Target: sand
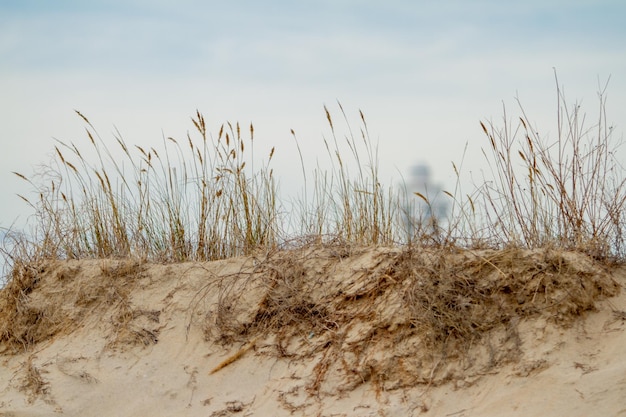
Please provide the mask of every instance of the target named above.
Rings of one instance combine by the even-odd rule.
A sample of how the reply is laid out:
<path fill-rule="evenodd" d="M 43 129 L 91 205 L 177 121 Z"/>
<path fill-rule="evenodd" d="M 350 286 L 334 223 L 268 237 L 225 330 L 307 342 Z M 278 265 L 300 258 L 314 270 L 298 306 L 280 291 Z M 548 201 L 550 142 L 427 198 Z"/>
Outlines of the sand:
<path fill-rule="evenodd" d="M 579 254 L 558 254 L 560 270 L 546 253 L 518 252 L 503 257 L 494 252 L 445 254 L 449 279 L 466 283 L 470 272 L 481 276 L 471 286 L 488 304 L 513 299 L 512 310 L 498 309 L 501 322 L 472 332 L 471 343 L 453 343 L 454 327 L 447 327 L 448 341 L 425 333 L 435 331 L 417 322 L 410 303 L 423 302 L 410 291 L 423 264 L 410 279 L 401 279 L 416 261 L 404 262 L 400 250 L 392 248 L 322 248 L 203 263 L 165 264 L 109 260 L 55 261 L 30 271 L 19 292 L 8 285 L 0 302 L 0 416 L 315 416 L 626 416 L 626 295 L 620 289 L 626 281 L 624 268 L 609 268 Z M 469 317 L 477 311 L 491 324 L 490 311 L 465 298 L 454 309 L 464 308 Z M 589 297 L 566 299 L 578 285 Z M 486 287 L 493 281 L 511 280 L 510 284 Z"/>

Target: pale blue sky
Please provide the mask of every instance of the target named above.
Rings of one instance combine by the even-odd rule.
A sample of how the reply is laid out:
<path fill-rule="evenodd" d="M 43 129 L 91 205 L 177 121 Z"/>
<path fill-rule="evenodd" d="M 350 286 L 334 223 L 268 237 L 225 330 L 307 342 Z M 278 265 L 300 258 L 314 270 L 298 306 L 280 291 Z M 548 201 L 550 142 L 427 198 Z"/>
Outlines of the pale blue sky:
<path fill-rule="evenodd" d="M 425 160 L 433 165 L 435 176 L 445 189 L 453 186 L 450 160 L 460 161 L 466 142 L 471 147 L 466 167 L 474 172 L 484 165 L 479 156 L 484 139 L 478 120 L 499 119 L 503 101 L 516 116 L 514 97 L 518 95 L 541 132 L 554 135 L 554 66 L 571 102 L 578 100 L 595 118 L 597 86 L 611 76 L 608 92 L 608 117 L 622 137 L 626 120 L 626 5 L 625 1 L 443 1 L 401 0 L 373 1 L 340 0 L 294 1 L 165 1 L 153 0 L 93 1 L 3 0 L 0 9 L 0 227 L 8 227 L 17 216 L 28 212 L 15 194 L 29 191 L 10 171 L 32 174 L 32 166 L 45 161 L 53 148 L 53 137 L 67 141 L 84 141 L 83 126 L 72 110 L 78 109 L 91 119 L 103 138 L 111 139 L 115 125 L 129 143 L 159 146 L 162 134 L 181 138 L 192 128 L 189 118 L 197 108 L 204 113 L 214 133 L 225 120 L 255 123 L 257 144 L 268 149 L 276 145 L 276 171 L 285 191 L 298 188 L 292 174 L 299 169 L 290 130 L 295 128 L 312 170 L 316 155 L 324 159 L 321 137 L 328 132 L 322 105 L 335 109 L 338 99 L 357 124 L 357 110 L 364 110 L 373 139 L 379 140 L 381 172 L 392 183 L 414 163 Z"/>

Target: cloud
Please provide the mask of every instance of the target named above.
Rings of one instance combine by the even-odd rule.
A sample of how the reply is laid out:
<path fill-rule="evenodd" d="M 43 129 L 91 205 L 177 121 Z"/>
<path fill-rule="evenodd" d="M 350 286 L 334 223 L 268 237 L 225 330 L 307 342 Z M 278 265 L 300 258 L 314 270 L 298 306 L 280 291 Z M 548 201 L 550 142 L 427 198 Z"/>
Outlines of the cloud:
<path fill-rule="evenodd" d="M 66 140 L 84 140 L 82 126 L 72 113 L 74 107 L 86 113 L 107 139 L 115 123 L 131 143 L 161 140 L 161 134 L 180 136 L 190 127 L 189 116 L 196 107 L 205 112 L 212 126 L 226 120 L 254 121 L 259 135 L 265 135 L 272 144 L 286 143 L 285 152 L 278 146 L 277 159 L 283 151 L 289 160 L 290 128 L 295 128 L 304 142 L 311 143 L 311 155 L 325 127 L 322 104 L 333 105 L 337 98 L 354 117 L 357 107 L 365 110 L 374 138 L 381 138 L 381 161 L 400 171 L 418 158 L 433 160 L 442 167 L 461 152 L 466 140 L 482 141 L 477 119 L 499 116 L 502 100 L 510 104 L 517 91 L 532 112 L 547 121 L 551 116 L 554 94 L 552 67 L 556 67 L 572 99 L 587 97 L 590 105 L 595 104 L 596 77 L 614 76 L 608 92 L 613 93 L 618 126 L 623 124 L 626 59 L 621 52 L 626 36 L 620 20 L 625 8 L 621 1 L 533 1 L 513 3 L 497 1 L 331 0 L 306 1 L 192 1 L 140 0 L 39 2 L 2 2 L 0 9 L 0 117 L 2 124 L 0 165 L 7 168 L 0 178 L 5 196 L 18 191 L 18 183 L 6 172 L 25 169 L 42 160 L 51 148 L 51 136 Z M 11 218 L 17 211 L 6 203 L 0 209 L 0 218 Z"/>

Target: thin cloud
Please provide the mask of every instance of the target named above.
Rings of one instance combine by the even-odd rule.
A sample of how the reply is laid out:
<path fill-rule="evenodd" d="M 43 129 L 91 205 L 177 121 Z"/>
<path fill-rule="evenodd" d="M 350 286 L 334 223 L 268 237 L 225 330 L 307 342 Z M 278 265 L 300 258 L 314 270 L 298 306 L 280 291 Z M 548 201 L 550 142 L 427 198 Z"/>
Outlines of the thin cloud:
<path fill-rule="evenodd" d="M 259 135 L 267 135 L 281 151 L 280 142 L 290 144 L 289 128 L 295 128 L 301 138 L 317 139 L 325 127 L 322 106 L 340 99 L 347 110 L 364 109 L 374 137 L 385 141 L 380 153 L 382 165 L 391 164 L 400 171 L 418 156 L 448 167 L 451 153 L 460 157 L 465 141 L 483 142 L 476 120 L 500 114 L 502 101 L 510 103 L 518 90 L 528 108 L 540 117 L 552 117 L 544 108 L 553 108 L 554 86 L 552 67 L 557 68 L 572 100 L 584 97 L 592 107 L 595 96 L 596 79 L 614 75 L 609 90 L 618 128 L 624 125 L 626 57 L 621 52 L 626 38 L 624 26 L 619 20 L 626 12 L 623 1 L 533 1 L 516 3 L 497 1 L 334 0 L 304 1 L 198 1 L 135 0 L 50 2 L 38 1 L 0 3 L 0 73 L 2 141 L 5 151 L 0 157 L 0 165 L 18 171 L 40 162 L 51 143 L 51 135 L 64 140 L 82 140 L 82 124 L 73 118 L 72 109 L 77 108 L 96 121 L 102 135 L 108 139 L 115 123 L 130 142 L 160 141 L 162 132 L 176 137 L 190 128 L 188 115 L 199 107 L 214 124 L 227 120 L 254 121 Z M 18 210 L 6 201 L 0 207 L 1 225 L 9 223 Z M 0 175 L 3 195 L 14 195 L 16 183 L 7 172 Z"/>

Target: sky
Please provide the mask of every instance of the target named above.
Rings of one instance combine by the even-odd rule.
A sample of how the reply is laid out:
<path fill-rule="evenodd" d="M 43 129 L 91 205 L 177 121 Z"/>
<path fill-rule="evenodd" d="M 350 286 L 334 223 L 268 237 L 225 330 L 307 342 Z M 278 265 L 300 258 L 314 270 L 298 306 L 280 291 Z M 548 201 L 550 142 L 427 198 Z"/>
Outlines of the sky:
<path fill-rule="evenodd" d="M 451 162 L 463 162 L 465 180 L 485 167 L 480 148 L 488 144 L 478 121 L 500 121 L 504 104 L 510 117 L 518 118 L 517 97 L 540 133 L 555 137 L 556 73 L 568 101 L 581 103 L 591 122 L 597 117 L 597 91 L 610 79 L 607 91 L 607 118 L 618 138 L 623 136 L 626 115 L 626 4 L 623 0 L 434 1 L 418 0 L 266 0 L 262 1 L 164 0 L 1 0 L 0 9 L 0 229 L 28 221 L 30 210 L 15 194 L 29 195 L 30 187 L 11 173 L 15 171 L 30 177 L 38 165 L 50 160 L 56 140 L 85 144 L 84 124 L 73 110 L 86 115 L 104 140 L 113 142 L 116 128 L 130 144 L 159 147 L 164 137 L 184 138 L 193 128 L 190 117 L 198 110 L 204 114 L 211 133 L 216 134 L 224 121 L 254 123 L 259 156 L 275 145 L 274 170 L 285 193 L 298 192 L 300 166 L 290 129 L 296 132 L 309 171 L 326 158 L 322 138 L 330 135 L 324 111 L 325 104 L 338 121 L 342 118 L 337 103 L 341 103 L 354 129 L 359 125 L 358 110 L 365 114 L 371 139 L 377 143 L 382 181 L 396 184 L 408 176 L 412 165 L 423 161 L 431 166 L 435 182 L 450 190 L 456 184 Z"/>

